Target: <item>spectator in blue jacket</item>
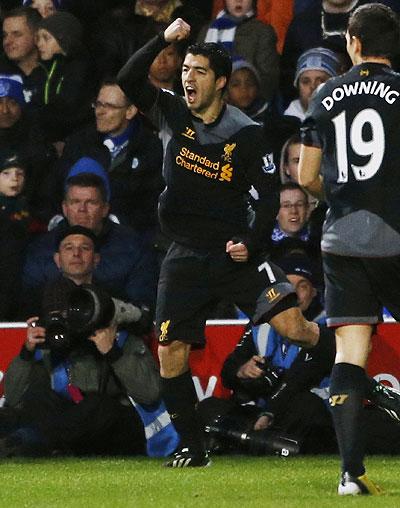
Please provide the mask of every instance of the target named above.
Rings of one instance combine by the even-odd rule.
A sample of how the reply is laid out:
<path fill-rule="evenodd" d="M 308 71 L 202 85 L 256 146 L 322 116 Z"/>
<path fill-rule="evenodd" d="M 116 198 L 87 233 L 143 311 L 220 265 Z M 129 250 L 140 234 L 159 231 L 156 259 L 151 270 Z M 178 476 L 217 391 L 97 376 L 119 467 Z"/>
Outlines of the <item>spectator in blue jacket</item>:
<path fill-rule="evenodd" d="M 130 302 L 138 306 L 143 305 L 154 307 L 158 274 L 155 253 L 143 235 L 137 233 L 129 227 L 114 223 L 108 218 L 109 206 L 105 185 L 101 175 L 89 173 L 82 173 L 67 179 L 64 199 L 62 205 L 64 218 L 56 227 L 39 238 L 29 245 L 23 271 L 23 303 L 22 318 L 37 314 L 37 306 L 45 285 L 58 276 L 58 270 L 53 259 L 53 253 L 60 230 L 69 226 L 79 225 L 91 229 L 98 237 L 101 260 L 94 270 L 94 281 L 100 285 L 114 297 Z"/>

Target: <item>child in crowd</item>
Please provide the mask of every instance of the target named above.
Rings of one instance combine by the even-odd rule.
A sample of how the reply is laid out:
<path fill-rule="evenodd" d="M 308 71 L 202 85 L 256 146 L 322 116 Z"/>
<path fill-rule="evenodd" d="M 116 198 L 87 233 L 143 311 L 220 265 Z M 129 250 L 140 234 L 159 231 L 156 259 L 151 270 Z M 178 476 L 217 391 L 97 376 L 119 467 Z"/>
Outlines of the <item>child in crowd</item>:
<path fill-rule="evenodd" d="M 0 270 L 0 320 L 5 321 L 13 320 L 16 316 L 20 286 L 20 277 L 24 250 L 29 237 L 29 229 L 31 225 L 29 209 L 23 192 L 25 181 L 25 166 L 17 153 L 3 150 L 0 154 Z"/>
<path fill-rule="evenodd" d="M 82 43 L 83 31 L 81 24 L 78 19 L 68 12 L 58 11 L 56 13 L 43 19 L 38 26 L 37 37 L 37 45 L 42 62 L 47 72 L 47 77 L 40 95 L 40 104 L 39 119 L 50 141 L 55 142 L 63 141 L 67 135 L 89 118 L 90 114 L 90 100 L 93 87 L 90 74 L 87 53 Z"/>
<path fill-rule="evenodd" d="M 30 215 L 26 199 L 23 193 L 26 177 L 24 164 L 16 152 L 3 152 L 0 156 L 0 206 L 1 214 L 17 224 L 19 224 L 27 231 L 30 219 Z"/>
<path fill-rule="evenodd" d="M 265 112 L 268 106 L 268 101 L 262 98 L 260 91 L 260 79 L 257 71 L 253 65 L 243 60 L 238 60 L 233 63 L 232 73 L 228 84 L 227 95 L 227 102 L 239 108 L 251 118 L 258 123 L 263 124 Z"/>
<path fill-rule="evenodd" d="M 249 62 L 256 68 L 260 78 L 260 92 L 265 100 L 270 100 L 276 92 L 279 76 L 279 57 L 276 47 L 277 39 L 276 34 L 272 26 L 263 23 L 256 18 L 255 6 L 253 0 L 225 0 L 225 7 L 210 24 L 204 27 L 199 34 L 198 41 L 222 43 L 231 54 L 234 60 L 240 58 Z"/>

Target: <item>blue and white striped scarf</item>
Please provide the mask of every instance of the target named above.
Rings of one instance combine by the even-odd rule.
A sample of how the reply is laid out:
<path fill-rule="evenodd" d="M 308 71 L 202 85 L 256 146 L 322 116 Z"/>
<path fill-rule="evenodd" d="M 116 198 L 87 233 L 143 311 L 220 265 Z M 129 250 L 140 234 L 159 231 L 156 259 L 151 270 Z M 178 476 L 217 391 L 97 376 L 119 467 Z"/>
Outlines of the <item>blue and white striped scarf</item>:
<path fill-rule="evenodd" d="M 219 43 L 223 45 L 229 53 L 233 56 L 233 49 L 236 30 L 239 25 L 246 20 L 254 16 L 254 11 L 250 10 L 244 17 L 236 17 L 231 15 L 224 10 L 222 10 L 217 15 L 214 21 L 211 23 L 206 35 L 204 42 L 210 42 Z"/>

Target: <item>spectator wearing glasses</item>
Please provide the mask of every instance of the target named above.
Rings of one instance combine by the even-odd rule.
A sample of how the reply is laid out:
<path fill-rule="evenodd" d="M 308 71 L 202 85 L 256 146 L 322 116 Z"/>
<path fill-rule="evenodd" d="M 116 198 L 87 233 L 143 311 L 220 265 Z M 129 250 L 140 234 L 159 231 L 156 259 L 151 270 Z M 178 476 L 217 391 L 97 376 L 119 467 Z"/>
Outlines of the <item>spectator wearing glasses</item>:
<path fill-rule="evenodd" d="M 310 206 L 308 196 L 305 190 L 297 182 L 289 182 L 282 184 L 280 190 L 280 206 L 277 217 L 275 226 L 272 232 L 269 250 L 274 261 L 293 252 L 306 253 L 313 261 L 315 266 L 316 278 L 319 279 L 318 270 L 320 267 L 320 237 L 321 233 L 320 222 L 312 220 L 310 222 Z"/>
<path fill-rule="evenodd" d="M 306 241 L 308 238 L 307 226 L 308 212 L 308 200 L 307 195 L 301 187 L 295 183 L 289 183 L 282 185 L 280 192 L 280 206 L 277 218 L 277 222 L 273 232 L 273 240 L 278 241 L 285 237 L 296 237 Z"/>
<path fill-rule="evenodd" d="M 102 83 L 93 106 L 95 117 L 94 121 L 70 136 L 67 140 L 63 155 L 58 164 L 58 187 L 60 192 L 69 169 L 82 157 L 92 158 L 104 167 L 109 176 L 111 193 L 110 201 L 111 211 L 121 223 L 133 227 L 136 231 L 151 235 L 157 223 L 156 213 L 158 196 L 163 187 L 161 172 L 162 166 L 162 145 L 156 134 L 143 120 L 135 105 L 130 102 L 116 82 L 111 80 Z"/>

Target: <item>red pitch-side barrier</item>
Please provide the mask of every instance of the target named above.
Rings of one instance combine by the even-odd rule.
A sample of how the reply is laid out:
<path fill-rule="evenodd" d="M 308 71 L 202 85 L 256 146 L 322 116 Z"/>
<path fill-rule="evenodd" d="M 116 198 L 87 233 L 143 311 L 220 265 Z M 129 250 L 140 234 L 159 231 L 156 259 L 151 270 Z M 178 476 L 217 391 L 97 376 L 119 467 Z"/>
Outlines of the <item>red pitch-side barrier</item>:
<path fill-rule="evenodd" d="M 197 394 L 200 400 L 210 396 L 229 397 L 229 391 L 222 386 L 219 375 L 224 359 L 232 351 L 242 335 L 245 327 L 245 321 L 239 320 L 217 321 L 208 321 L 206 329 L 207 343 L 205 349 L 193 351 L 190 356 L 191 367 Z M 383 323 L 378 326 L 377 333 L 373 338 L 373 345 L 369 361 L 368 370 L 369 374 L 400 390 L 400 324 L 394 323 Z M 24 323 L 0 323 L 0 398 L 3 393 L 3 385 L 2 381 L 4 373 L 9 363 L 18 353 L 25 339 L 26 330 Z"/>

